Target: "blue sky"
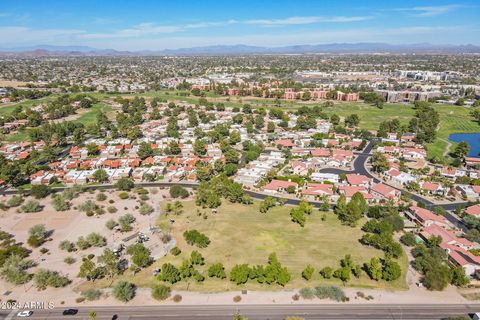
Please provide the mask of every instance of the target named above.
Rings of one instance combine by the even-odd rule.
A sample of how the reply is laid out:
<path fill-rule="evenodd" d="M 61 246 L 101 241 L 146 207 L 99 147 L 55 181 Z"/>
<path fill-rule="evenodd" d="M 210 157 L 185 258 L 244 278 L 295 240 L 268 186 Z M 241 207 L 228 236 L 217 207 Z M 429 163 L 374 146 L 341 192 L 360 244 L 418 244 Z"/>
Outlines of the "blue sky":
<path fill-rule="evenodd" d="M 427 42 L 438 44 L 480 44 L 480 20 L 478 16 L 480 0 L 454 1 L 393 1 L 339 0 L 335 1 L 273 0 L 214 1 L 206 0 L 189 1 L 185 0 L 136 0 L 79 0 L 75 1 L 25 0 L 0 0 L 0 47 L 5 48 L 44 44 L 53 45 L 81 45 L 122 50 L 134 50 L 175 48 L 199 46 L 243 44 L 265 46 L 280 46 L 298 44 L 316 44 L 338 42 L 385 42 L 395 44 Z"/>

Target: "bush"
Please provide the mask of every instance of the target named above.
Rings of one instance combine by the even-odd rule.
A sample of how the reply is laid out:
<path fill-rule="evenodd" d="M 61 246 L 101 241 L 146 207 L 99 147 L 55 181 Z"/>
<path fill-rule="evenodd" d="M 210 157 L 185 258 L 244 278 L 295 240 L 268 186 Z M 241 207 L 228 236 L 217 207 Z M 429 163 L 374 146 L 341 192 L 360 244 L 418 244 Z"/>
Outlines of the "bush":
<path fill-rule="evenodd" d="M 333 274 L 333 269 L 330 267 L 324 267 L 324 268 L 320 270 L 320 274 L 323 278 L 328 279 L 332 278 Z"/>
<path fill-rule="evenodd" d="M 6 203 L 8 207 L 16 207 L 20 206 L 23 202 L 24 201 L 22 196 L 18 195 L 13 195 L 8 201 L 7 199 L 7 203 Z"/>
<path fill-rule="evenodd" d="M 69 209 L 70 207 L 70 203 L 62 196 L 58 194 L 52 197 L 52 204 L 53 208 L 57 211 L 65 211 Z"/>
<path fill-rule="evenodd" d="M 92 247 L 91 246 L 87 240 L 82 236 L 80 236 L 77 240 L 76 245 L 80 250 L 84 250 L 90 247 Z"/>
<path fill-rule="evenodd" d="M 171 254 L 175 256 L 178 256 L 181 252 L 181 251 L 178 247 L 174 246 L 176 247 L 173 247 L 170 251 Z"/>
<path fill-rule="evenodd" d="M 311 288 L 302 288 L 301 290 L 300 288 L 299 294 L 303 299 L 307 299 L 309 300 L 314 298 L 315 296 L 315 290 Z"/>
<path fill-rule="evenodd" d="M 85 301 L 85 298 L 83 297 L 79 297 L 75 299 L 76 303 L 81 303 Z"/>
<path fill-rule="evenodd" d="M 127 213 L 119 218 L 118 220 L 119 226 L 120 224 L 121 231 L 126 232 L 126 231 L 130 231 L 132 229 L 131 224 L 136 220 L 134 216 L 132 215 Z"/>
<path fill-rule="evenodd" d="M 123 178 L 119 179 L 115 185 L 115 186 L 118 190 L 125 191 L 130 191 L 134 186 L 134 182 L 129 178 Z"/>
<path fill-rule="evenodd" d="M 109 206 L 107 209 L 108 212 L 112 214 L 117 212 L 118 210 L 117 208 L 113 206 Z"/>
<path fill-rule="evenodd" d="M 337 287 L 333 286 L 319 286 L 315 288 L 315 296 L 320 299 L 329 299 L 337 301 L 346 301 L 347 298 L 343 290 Z"/>
<path fill-rule="evenodd" d="M 405 245 L 410 247 L 416 245 L 416 238 L 415 234 L 411 232 L 408 232 L 406 233 L 400 237 L 400 241 Z"/>
<path fill-rule="evenodd" d="M 179 185 L 172 185 L 170 188 L 169 192 L 171 197 L 173 198 L 177 198 L 179 197 L 183 199 L 189 196 L 189 192 L 186 189 Z"/>
<path fill-rule="evenodd" d="M 185 231 L 183 235 L 187 243 L 191 245 L 195 245 L 200 248 L 205 248 L 209 245 L 210 241 L 208 237 L 205 234 L 201 233 L 197 230 L 192 230 L 188 231 Z"/>
<path fill-rule="evenodd" d="M 34 286 L 38 289 L 44 290 L 48 287 L 52 287 L 57 288 L 64 287 L 70 283 L 70 281 L 67 277 L 59 275 L 58 272 L 44 269 L 39 269 L 33 278 Z"/>
<path fill-rule="evenodd" d="M 102 291 L 98 289 L 89 289 L 85 291 L 80 292 L 82 293 L 81 294 L 86 300 L 90 301 L 99 300 L 102 294 Z"/>
<path fill-rule="evenodd" d="M 47 197 L 50 193 L 51 191 L 49 187 L 45 185 L 35 185 L 31 187 L 30 193 L 34 198 L 39 199 Z"/>
<path fill-rule="evenodd" d="M 238 295 L 234 297 L 233 300 L 236 304 L 237 303 L 241 301 L 242 299 L 242 297 Z"/>
<path fill-rule="evenodd" d="M 21 206 L 21 210 L 26 213 L 40 212 L 43 208 L 38 201 L 32 200 L 30 200 Z"/>
<path fill-rule="evenodd" d="M 78 209 L 79 211 L 88 213 L 89 212 L 93 212 L 97 209 L 97 205 L 91 200 L 88 200 L 82 203 L 83 204 L 78 205 Z"/>
<path fill-rule="evenodd" d="M 66 257 L 64 260 L 65 263 L 69 265 L 74 264 L 76 261 L 76 259 L 72 257 L 68 256 L 70 257 Z"/>
<path fill-rule="evenodd" d="M 86 240 L 89 244 L 90 246 L 97 247 L 102 247 L 106 245 L 106 241 L 105 237 L 104 237 L 98 233 L 90 233 L 90 234 L 86 236 Z"/>
<path fill-rule="evenodd" d="M 164 285 L 158 284 L 160 285 L 155 285 L 152 289 L 151 293 L 153 298 L 157 300 L 165 300 L 170 297 L 171 291 L 170 287 Z"/>
<path fill-rule="evenodd" d="M 109 230 L 113 230 L 118 224 L 115 220 L 111 219 L 107 221 L 105 225 Z"/>
<path fill-rule="evenodd" d="M 99 201 L 105 201 L 107 199 L 107 195 L 106 197 L 105 193 L 101 192 L 96 195 L 96 200 Z"/>
<path fill-rule="evenodd" d="M 143 215 L 147 215 L 151 214 L 154 210 L 152 206 L 146 203 L 144 203 L 140 206 L 139 211 L 139 213 Z"/>
<path fill-rule="evenodd" d="M 135 287 L 133 284 L 126 281 L 118 281 L 113 287 L 112 291 L 112 295 L 118 300 L 123 302 L 127 302 L 131 300 L 135 295 Z"/>
<path fill-rule="evenodd" d="M 118 195 L 120 199 L 124 200 L 129 198 L 129 194 L 126 192 L 120 192 Z"/>
<path fill-rule="evenodd" d="M 174 294 L 173 301 L 177 303 L 178 303 L 182 301 L 182 296 L 178 294 L 176 294 L 175 296 Z"/>
<path fill-rule="evenodd" d="M 76 250 L 75 245 L 73 242 L 66 240 L 62 240 L 59 245 L 59 249 L 69 252 L 72 252 Z"/>

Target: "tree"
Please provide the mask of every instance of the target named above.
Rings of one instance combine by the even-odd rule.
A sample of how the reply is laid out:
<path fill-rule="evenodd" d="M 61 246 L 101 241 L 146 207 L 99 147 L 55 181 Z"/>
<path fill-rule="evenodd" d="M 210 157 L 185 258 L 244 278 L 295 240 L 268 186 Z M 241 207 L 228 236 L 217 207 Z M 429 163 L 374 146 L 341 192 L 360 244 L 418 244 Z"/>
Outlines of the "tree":
<path fill-rule="evenodd" d="M 375 172 L 384 172 L 388 170 L 389 168 L 389 166 L 387 158 L 382 154 L 378 152 L 374 152 L 371 158 L 372 167 Z"/>
<path fill-rule="evenodd" d="M 94 262 L 89 259 L 84 259 L 81 266 L 80 267 L 79 277 L 87 279 L 88 281 L 92 280 L 93 281 L 95 280 L 96 270 L 96 266 Z"/>
<path fill-rule="evenodd" d="M 226 278 L 226 275 L 224 267 L 222 263 L 218 263 L 211 265 L 208 269 L 208 276 L 211 277 L 216 277 L 222 279 Z"/>
<path fill-rule="evenodd" d="M 127 253 L 131 255 L 132 257 L 132 263 L 137 266 L 141 268 L 147 267 L 151 260 L 151 253 L 149 249 L 145 247 L 142 243 L 137 243 L 133 245 L 132 245 L 127 248 Z"/>
<path fill-rule="evenodd" d="M 338 218 L 345 224 L 354 227 L 359 219 L 362 217 L 362 212 L 357 202 L 353 200 L 347 204 L 347 205 L 345 210 L 339 213 Z"/>
<path fill-rule="evenodd" d="M 50 189 L 47 185 L 39 184 L 41 185 L 36 185 L 32 186 L 30 193 L 34 198 L 39 199 L 47 197 L 50 193 Z"/>
<path fill-rule="evenodd" d="M 333 276 L 336 278 L 340 279 L 344 283 L 349 281 L 350 279 L 351 272 L 351 268 L 346 267 L 342 267 L 334 271 Z"/>
<path fill-rule="evenodd" d="M 173 265 L 169 263 L 166 263 L 162 265 L 160 274 L 158 275 L 158 279 L 162 281 L 169 282 L 173 284 L 181 280 L 180 274 L 177 268 Z"/>
<path fill-rule="evenodd" d="M 113 277 L 119 274 L 121 270 L 119 258 L 113 251 L 107 248 L 105 248 L 102 255 L 98 257 L 98 261 L 104 265 L 106 269 L 108 275 L 110 279 L 113 279 Z"/>
<path fill-rule="evenodd" d="M 371 279 L 378 281 L 378 280 L 382 279 L 382 277 L 383 269 L 379 258 L 375 257 L 373 257 L 367 265 L 366 263 L 366 269 Z"/>
<path fill-rule="evenodd" d="M 44 269 L 39 269 L 36 274 L 33 276 L 34 286 L 38 289 L 44 290 L 48 287 L 52 287 L 57 288 L 64 287 L 71 282 L 67 277 L 61 275 L 57 272 Z"/>
<path fill-rule="evenodd" d="M 360 119 L 358 115 L 356 114 L 352 114 L 348 116 L 347 116 L 344 121 L 346 126 L 349 127 L 355 127 L 359 125 L 360 121 Z"/>
<path fill-rule="evenodd" d="M 383 275 L 382 276 L 384 280 L 389 281 L 393 281 L 397 279 L 401 276 L 401 269 L 400 265 L 396 262 L 390 259 L 386 259 L 383 271 Z"/>
<path fill-rule="evenodd" d="M 179 197 L 183 199 L 189 196 L 189 194 L 188 190 L 183 187 L 179 185 L 172 185 L 170 188 L 169 192 L 171 197 L 173 198 L 177 198 Z"/>
<path fill-rule="evenodd" d="M 69 209 L 70 207 L 70 203 L 61 195 L 57 194 L 52 197 L 52 204 L 53 208 L 57 211 L 65 211 Z"/>
<path fill-rule="evenodd" d="M 159 300 L 165 300 L 170 297 L 171 291 L 170 287 L 161 284 L 157 284 L 152 287 L 151 294 L 154 299 Z"/>
<path fill-rule="evenodd" d="M 340 122 L 340 118 L 337 114 L 333 114 L 330 118 L 330 122 L 334 125 L 338 125 Z"/>
<path fill-rule="evenodd" d="M 27 273 L 27 269 L 33 266 L 33 262 L 29 260 L 25 260 L 22 256 L 13 254 L 4 261 L 3 265 L 0 269 L 0 276 L 6 281 L 17 285 L 22 284 L 27 282 L 31 280 L 31 275 Z"/>
<path fill-rule="evenodd" d="M 469 154 L 470 148 L 469 144 L 465 141 L 460 141 L 462 142 L 459 142 L 455 149 L 454 153 L 457 158 L 462 158 L 468 155 Z"/>
<path fill-rule="evenodd" d="M 112 295 L 117 299 L 123 302 L 127 302 L 131 300 L 135 295 L 135 287 L 133 284 L 126 281 L 118 281 L 113 287 L 112 291 Z"/>
<path fill-rule="evenodd" d="M 121 191 L 129 191 L 134 188 L 134 183 L 130 178 L 124 177 L 120 179 L 119 179 L 115 185 L 116 188 Z"/>
<path fill-rule="evenodd" d="M 151 146 L 151 144 L 147 142 L 142 142 L 139 146 L 139 148 L 137 152 L 138 156 L 143 160 L 146 158 L 147 158 L 154 155 L 155 153 Z"/>
<path fill-rule="evenodd" d="M 230 273 L 230 281 L 234 282 L 238 285 L 246 283 L 248 280 L 251 270 L 248 264 L 242 264 L 240 265 L 235 265 L 232 269 Z"/>
<path fill-rule="evenodd" d="M 452 270 L 452 284 L 458 287 L 462 287 L 466 286 L 470 282 L 468 277 L 466 276 L 465 271 L 461 266 L 455 266 Z"/>
<path fill-rule="evenodd" d="M 308 266 L 303 270 L 302 275 L 303 278 L 308 281 L 309 280 L 312 278 L 314 272 L 314 268 L 310 265 L 306 265 Z"/>
<path fill-rule="evenodd" d="M 299 208 L 292 208 L 290 211 L 291 220 L 296 223 L 297 223 L 302 227 L 304 227 L 306 220 L 306 218 L 304 212 Z"/>
<path fill-rule="evenodd" d="M 330 279 L 333 275 L 333 269 L 330 267 L 325 267 L 321 269 L 320 272 L 319 272 L 322 277 L 326 279 Z"/>
<path fill-rule="evenodd" d="M 198 251 L 194 250 L 195 251 L 192 251 L 190 260 L 193 265 L 203 265 L 205 264 L 205 260 L 204 258 Z"/>
<path fill-rule="evenodd" d="M 193 229 L 195 230 L 189 230 L 185 231 L 183 235 L 185 239 L 186 242 L 190 245 L 195 245 L 200 248 L 205 248 L 210 244 L 210 240 L 209 239 L 205 234 L 201 233 L 197 230 Z"/>
<path fill-rule="evenodd" d="M 98 169 L 93 173 L 92 177 L 95 181 L 100 183 L 107 182 L 109 178 L 108 174 L 107 173 L 104 169 Z"/>

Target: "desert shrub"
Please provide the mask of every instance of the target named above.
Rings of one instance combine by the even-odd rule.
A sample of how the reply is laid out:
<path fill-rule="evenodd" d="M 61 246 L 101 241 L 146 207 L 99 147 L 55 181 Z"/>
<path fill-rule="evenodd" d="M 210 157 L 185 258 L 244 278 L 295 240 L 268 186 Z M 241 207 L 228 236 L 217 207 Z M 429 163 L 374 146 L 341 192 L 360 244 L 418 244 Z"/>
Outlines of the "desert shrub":
<path fill-rule="evenodd" d="M 86 236 L 86 240 L 89 244 L 90 246 L 97 247 L 102 247 L 106 245 L 106 241 L 105 237 L 104 237 L 98 233 L 96 233 L 92 232 Z"/>
<path fill-rule="evenodd" d="M 62 196 L 58 194 L 57 194 L 52 197 L 52 204 L 53 208 L 57 211 L 66 211 L 70 208 L 70 204 L 67 199 L 66 199 Z"/>
<path fill-rule="evenodd" d="M 180 249 L 176 246 L 174 247 L 170 250 L 170 253 L 175 256 L 177 256 L 181 253 L 181 249 Z"/>
<path fill-rule="evenodd" d="M 299 294 L 295 294 L 292 296 L 292 300 L 294 301 L 298 301 L 300 298 Z"/>
<path fill-rule="evenodd" d="M 200 231 L 193 229 L 195 230 L 185 231 L 183 235 L 187 243 L 191 245 L 195 245 L 200 248 L 205 248 L 209 245 L 210 241 L 208 237 L 204 234 L 199 232 Z"/>
<path fill-rule="evenodd" d="M 139 211 L 139 213 L 143 215 L 147 215 L 151 214 L 154 210 L 152 206 L 146 203 L 144 203 L 140 206 Z"/>
<path fill-rule="evenodd" d="M 183 187 L 179 185 L 172 185 L 170 188 L 169 192 L 171 197 L 174 198 L 179 198 L 177 197 L 184 198 L 185 198 L 189 196 L 189 192 Z"/>
<path fill-rule="evenodd" d="M 78 205 L 77 209 L 82 212 L 93 212 L 97 209 L 97 205 L 92 200 L 88 200 Z"/>
<path fill-rule="evenodd" d="M 40 212 L 43 208 L 38 201 L 32 200 L 30 200 L 25 203 L 25 204 L 21 206 L 21 210 L 26 213 Z"/>
<path fill-rule="evenodd" d="M 117 299 L 123 302 L 127 302 L 131 300 L 135 295 L 135 285 L 126 281 L 118 281 L 113 287 L 112 291 L 112 295 Z"/>
<path fill-rule="evenodd" d="M 80 236 L 77 240 L 76 245 L 80 250 L 84 250 L 90 247 L 91 246 L 89 242 L 82 236 Z"/>
<path fill-rule="evenodd" d="M 59 249 L 69 252 L 72 252 L 76 250 L 75 245 L 74 243 L 68 240 L 62 240 L 59 245 Z"/>
<path fill-rule="evenodd" d="M 152 297 L 157 300 L 165 300 L 169 297 L 170 297 L 171 290 L 170 287 L 163 285 L 160 284 L 156 285 L 152 288 L 151 293 Z"/>
<path fill-rule="evenodd" d="M 40 253 L 43 254 L 47 254 L 45 253 L 49 252 L 49 249 L 43 247 L 43 248 L 40 249 Z"/>
<path fill-rule="evenodd" d="M 337 301 L 346 301 L 347 298 L 343 290 L 335 286 L 319 286 L 315 288 L 315 296 L 320 299 L 329 299 Z"/>
<path fill-rule="evenodd" d="M 47 197 L 50 193 L 51 191 L 49 187 L 45 185 L 35 185 L 31 187 L 30 193 L 34 198 L 39 199 Z"/>
<path fill-rule="evenodd" d="M 111 219 L 107 221 L 105 225 L 109 230 L 113 230 L 118 224 L 115 220 Z"/>
<path fill-rule="evenodd" d="M 83 297 L 79 297 L 75 299 L 76 303 L 81 303 L 85 301 L 85 298 Z"/>
<path fill-rule="evenodd" d="M 9 207 L 16 207 L 20 206 L 23 202 L 24 201 L 22 196 L 20 195 L 15 195 L 8 199 L 6 205 Z"/>
<path fill-rule="evenodd" d="M 127 213 L 119 218 L 118 221 L 119 224 L 122 231 L 129 231 L 132 229 L 131 224 L 136 220 L 134 216 L 132 215 Z"/>
<path fill-rule="evenodd" d="M 117 212 L 118 210 L 117 208 L 113 206 L 109 206 L 107 209 L 108 212 L 112 214 Z"/>
<path fill-rule="evenodd" d="M 59 288 L 64 287 L 70 283 L 70 280 L 66 277 L 61 275 L 57 272 L 44 269 L 40 269 L 34 274 L 33 279 L 34 286 L 38 289 L 44 290 L 48 287 Z"/>
<path fill-rule="evenodd" d="M 129 198 L 129 194 L 126 192 L 120 192 L 118 195 L 120 199 L 124 200 Z"/>
<path fill-rule="evenodd" d="M 68 256 L 70 257 L 66 257 L 64 260 L 65 263 L 69 265 L 70 265 L 76 262 L 76 259 L 72 257 Z"/>
<path fill-rule="evenodd" d="M 145 201 L 149 200 L 149 199 L 148 195 L 143 194 L 139 196 L 139 199 L 143 201 Z"/>
<path fill-rule="evenodd" d="M 238 295 L 234 297 L 233 300 L 236 304 L 237 303 L 241 301 L 242 300 L 241 296 Z"/>
<path fill-rule="evenodd" d="M 177 303 L 178 303 L 182 301 L 182 296 L 178 294 L 176 294 L 175 296 L 174 294 L 173 301 Z"/>
<path fill-rule="evenodd" d="M 99 201 L 105 201 L 107 199 L 107 195 L 106 197 L 105 193 L 101 192 L 96 195 L 96 200 Z"/>
<path fill-rule="evenodd" d="M 299 295 L 304 299 L 313 299 L 315 296 L 315 290 L 311 288 L 306 287 L 299 290 Z"/>
<path fill-rule="evenodd" d="M 90 301 L 99 300 L 102 294 L 102 291 L 98 289 L 87 289 L 89 290 L 82 291 L 81 294 L 86 300 Z"/>

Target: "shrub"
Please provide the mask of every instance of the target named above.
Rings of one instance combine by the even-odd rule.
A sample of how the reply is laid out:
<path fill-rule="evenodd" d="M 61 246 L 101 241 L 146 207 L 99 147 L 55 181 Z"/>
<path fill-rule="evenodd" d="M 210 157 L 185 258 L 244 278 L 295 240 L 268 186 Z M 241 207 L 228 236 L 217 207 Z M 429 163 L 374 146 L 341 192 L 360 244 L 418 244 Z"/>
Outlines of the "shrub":
<path fill-rule="evenodd" d="M 85 301 L 85 298 L 83 297 L 79 297 L 75 299 L 76 303 L 81 303 Z"/>
<path fill-rule="evenodd" d="M 96 195 L 96 200 L 99 201 L 105 201 L 107 199 L 107 195 L 106 197 L 105 193 L 101 192 Z"/>
<path fill-rule="evenodd" d="M 119 226 L 120 224 L 121 231 L 126 232 L 124 231 L 129 231 L 132 229 L 131 224 L 136 220 L 134 216 L 130 214 L 127 213 L 119 218 L 118 220 Z"/>
<path fill-rule="evenodd" d="M 238 295 L 234 297 L 233 300 L 236 304 L 237 303 L 241 301 L 242 299 L 242 297 Z"/>
<path fill-rule="evenodd" d="M 173 198 L 177 198 L 179 197 L 183 199 L 189 196 L 189 192 L 186 189 L 179 185 L 172 185 L 170 188 L 169 192 L 171 197 Z"/>
<path fill-rule="evenodd" d="M 303 270 L 302 275 L 303 278 L 308 281 L 309 280 L 312 278 L 314 272 L 314 268 L 310 265 L 306 265 L 308 266 Z"/>
<path fill-rule="evenodd" d="M 41 248 L 40 251 L 40 253 L 45 254 L 50 251 L 48 250 L 50 249 L 45 248 Z"/>
<path fill-rule="evenodd" d="M 58 272 L 44 269 L 39 269 L 33 278 L 34 286 L 38 289 L 44 290 L 48 287 L 52 287 L 57 288 L 64 287 L 71 282 L 67 277 L 59 275 Z"/>
<path fill-rule="evenodd" d="M 86 236 L 86 240 L 89 244 L 91 246 L 98 247 L 102 247 L 106 245 L 106 241 L 105 237 L 104 237 L 98 233 L 90 233 L 90 234 Z"/>
<path fill-rule="evenodd" d="M 200 248 L 205 248 L 209 245 L 210 241 L 208 237 L 205 234 L 201 233 L 197 230 L 192 230 L 188 231 L 185 231 L 183 235 L 187 243 L 191 245 L 195 245 Z"/>
<path fill-rule="evenodd" d="M 143 194 L 139 196 L 140 200 L 145 201 L 149 200 L 149 199 L 148 195 L 145 195 Z"/>
<path fill-rule="evenodd" d="M 92 246 L 90 244 L 83 236 L 80 236 L 77 240 L 76 245 L 80 250 L 84 250 Z"/>
<path fill-rule="evenodd" d="M 335 286 L 319 286 L 315 288 L 315 296 L 320 299 L 329 299 L 337 301 L 346 301 L 347 298 L 343 290 Z"/>
<path fill-rule="evenodd" d="M 129 194 L 126 192 L 120 192 L 118 195 L 120 199 L 124 200 L 129 198 Z"/>
<path fill-rule="evenodd" d="M 107 221 L 105 225 L 109 230 L 113 230 L 118 224 L 115 220 L 111 219 Z"/>
<path fill-rule="evenodd" d="M 181 253 L 181 249 L 179 249 L 179 248 L 175 246 L 176 247 L 173 247 L 170 251 L 171 254 L 175 256 L 177 256 Z"/>
<path fill-rule="evenodd" d="M 81 294 L 86 300 L 90 301 L 99 300 L 102 294 L 102 291 L 98 289 L 89 289 L 85 291 L 80 292 L 82 293 Z"/>
<path fill-rule="evenodd" d="M 50 193 L 51 191 L 49 187 L 45 185 L 35 185 L 31 187 L 30 193 L 34 198 L 39 199 L 47 197 Z"/>
<path fill-rule="evenodd" d="M 21 210 L 26 213 L 40 212 L 43 208 L 38 201 L 32 200 L 30 200 L 21 206 Z"/>
<path fill-rule="evenodd" d="M 126 281 L 118 281 L 113 287 L 112 291 L 112 295 L 117 299 L 123 302 L 127 302 L 131 300 L 135 295 L 135 287 L 133 284 Z"/>
<path fill-rule="evenodd" d="M 72 257 L 68 256 L 70 257 L 66 257 L 64 260 L 65 263 L 69 265 L 70 265 L 76 262 L 76 259 Z"/>
<path fill-rule="evenodd" d="M 330 279 L 333 275 L 333 269 L 330 267 L 324 267 L 324 268 L 320 270 L 320 274 L 323 278 L 328 279 Z"/>
<path fill-rule="evenodd" d="M 23 202 L 24 201 L 22 196 L 18 195 L 15 195 L 8 199 L 6 204 L 7 204 L 8 207 L 16 207 L 20 206 Z"/>
<path fill-rule="evenodd" d="M 175 296 L 174 294 L 173 301 L 177 303 L 178 303 L 182 301 L 182 296 L 178 294 L 176 294 Z"/>
<path fill-rule="evenodd" d="M 118 190 L 125 191 L 130 191 L 134 186 L 134 182 L 129 178 L 123 178 L 119 179 L 115 185 L 115 186 Z"/>
<path fill-rule="evenodd" d="M 112 214 L 117 212 L 118 210 L 117 208 L 113 206 L 109 206 L 107 209 L 108 212 Z"/>
<path fill-rule="evenodd" d="M 416 245 L 416 238 L 415 234 L 411 232 L 408 232 L 406 233 L 400 237 L 400 241 L 405 245 L 410 247 Z"/>
<path fill-rule="evenodd" d="M 97 205 L 91 200 L 88 200 L 78 205 L 78 210 L 82 212 L 93 212 L 97 209 Z"/>
<path fill-rule="evenodd" d="M 157 300 L 165 300 L 169 297 L 170 297 L 171 290 L 170 287 L 164 285 L 158 284 L 160 285 L 155 285 L 152 289 L 151 293 L 153 298 Z"/>
<path fill-rule="evenodd" d="M 297 294 L 295 294 L 292 296 L 292 300 L 294 301 L 298 301 L 300 298 L 301 297 Z"/>
<path fill-rule="evenodd" d="M 140 214 L 144 215 L 148 215 L 152 213 L 154 210 L 152 206 L 146 203 L 143 203 L 139 209 Z"/>
<path fill-rule="evenodd" d="M 59 249 L 69 252 L 72 252 L 76 250 L 75 245 L 73 242 L 66 240 L 62 240 L 59 245 Z"/>
<path fill-rule="evenodd" d="M 315 290 L 311 288 L 302 288 L 301 290 L 300 288 L 299 295 L 304 299 L 309 299 L 309 300 L 314 298 L 315 296 Z"/>
<path fill-rule="evenodd" d="M 69 209 L 70 207 L 70 203 L 62 196 L 58 194 L 52 197 L 52 204 L 53 208 L 57 211 L 65 211 Z"/>

